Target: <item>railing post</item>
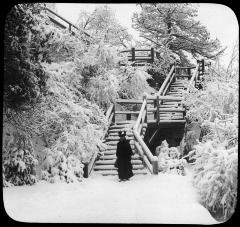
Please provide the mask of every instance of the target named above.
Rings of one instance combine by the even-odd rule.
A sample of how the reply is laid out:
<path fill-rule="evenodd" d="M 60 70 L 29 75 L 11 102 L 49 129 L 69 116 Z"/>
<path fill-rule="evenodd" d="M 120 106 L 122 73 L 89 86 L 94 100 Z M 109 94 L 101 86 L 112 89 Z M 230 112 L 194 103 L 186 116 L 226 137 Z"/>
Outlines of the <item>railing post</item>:
<path fill-rule="evenodd" d="M 154 61 L 154 48 L 151 48 L 151 58 L 153 64 Z"/>
<path fill-rule="evenodd" d="M 153 173 L 154 175 L 158 175 L 159 170 L 158 167 L 158 158 L 155 156 L 153 156 L 152 166 L 153 168 Z"/>
<path fill-rule="evenodd" d="M 69 25 L 69 30 L 71 33 L 71 29 L 72 25 L 70 23 Z"/>
<path fill-rule="evenodd" d="M 145 93 L 143 96 L 143 100 L 146 100 L 146 105 L 145 109 L 146 111 L 145 120 L 146 124 L 148 122 L 147 117 L 147 95 Z"/>
<path fill-rule="evenodd" d="M 202 74 L 204 74 L 205 70 L 205 63 L 203 58 L 202 63 Z"/>
<path fill-rule="evenodd" d="M 132 48 L 132 61 L 135 61 L 135 48 Z"/>
<path fill-rule="evenodd" d="M 188 80 L 191 76 L 191 68 L 188 68 L 188 73 L 189 77 Z"/>
<path fill-rule="evenodd" d="M 115 123 L 115 110 L 116 102 L 113 107 L 113 115 L 112 122 Z"/>
<path fill-rule="evenodd" d="M 157 124 L 159 124 L 160 119 L 159 106 L 159 95 L 157 95 L 156 100 L 157 104 L 156 108 L 157 106 Z"/>

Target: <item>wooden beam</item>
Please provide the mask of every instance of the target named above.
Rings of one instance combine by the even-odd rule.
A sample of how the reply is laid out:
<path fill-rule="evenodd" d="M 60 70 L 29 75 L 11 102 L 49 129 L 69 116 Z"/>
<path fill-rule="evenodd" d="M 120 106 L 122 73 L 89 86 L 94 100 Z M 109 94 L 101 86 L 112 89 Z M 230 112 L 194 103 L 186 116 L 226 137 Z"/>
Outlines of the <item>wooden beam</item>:
<path fill-rule="evenodd" d="M 139 111 L 115 111 L 115 114 L 139 114 Z"/>
<path fill-rule="evenodd" d="M 168 81 L 172 75 L 175 69 L 174 65 L 173 65 L 169 73 L 161 86 L 157 94 L 160 95 L 162 95 L 162 91 L 163 92 Z"/>

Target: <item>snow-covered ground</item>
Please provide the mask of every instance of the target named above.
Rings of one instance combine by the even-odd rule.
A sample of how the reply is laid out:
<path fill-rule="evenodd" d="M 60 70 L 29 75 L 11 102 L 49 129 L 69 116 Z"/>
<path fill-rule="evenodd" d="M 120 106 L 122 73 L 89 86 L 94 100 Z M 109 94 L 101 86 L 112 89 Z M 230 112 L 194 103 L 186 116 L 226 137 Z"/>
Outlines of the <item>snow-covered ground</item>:
<path fill-rule="evenodd" d="M 3 195 L 5 210 L 10 217 L 18 221 L 29 222 L 58 222 L 103 223 L 170 223 L 213 224 L 218 223 L 211 216 L 207 210 L 197 202 L 197 195 L 195 190 L 192 186 L 190 180 L 191 175 L 183 176 L 163 174 L 155 176 L 151 175 L 139 176 L 133 176 L 130 181 L 122 182 L 117 182 L 117 176 L 101 177 L 103 176 L 92 176 L 88 179 L 84 179 L 83 182 L 70 184 L 64 183 L 60 183 L 52 184 L 44 182 L 40 182 L 33 186 L 22 186 L 3 189 Z"/>

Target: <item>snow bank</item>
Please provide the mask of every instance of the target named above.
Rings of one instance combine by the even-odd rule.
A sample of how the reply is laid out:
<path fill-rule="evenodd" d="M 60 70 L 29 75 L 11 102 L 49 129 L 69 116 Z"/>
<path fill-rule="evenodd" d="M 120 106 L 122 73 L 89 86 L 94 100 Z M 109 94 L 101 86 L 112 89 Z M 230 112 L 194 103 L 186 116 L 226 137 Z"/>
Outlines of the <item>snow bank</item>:
<path fill-rule="evenodd" d="M 63 183 L 50 184 L 46 182 L 40 182 L 33 186 L 22 186 L 7 188 L 3 188 L 3 195 L 5 208 L 8 215 L 15 220 L 25 222 L 69 222 L 92 223 L 176 223 L 207 224 L 213 224 L 217 223 L 211 216 L 207 210 L 197 202 L 197 195 L 191 184 L 189 175 L 185 176 L 162 174 L 156 176 L 151 175 L 141 176 L 134 176 L 130 181 L 124 182 L 118 182 L 116 176 L 103 177 L 95 175 L 88 179 L 86 179 L 82 182 L 69 184 Z"/>

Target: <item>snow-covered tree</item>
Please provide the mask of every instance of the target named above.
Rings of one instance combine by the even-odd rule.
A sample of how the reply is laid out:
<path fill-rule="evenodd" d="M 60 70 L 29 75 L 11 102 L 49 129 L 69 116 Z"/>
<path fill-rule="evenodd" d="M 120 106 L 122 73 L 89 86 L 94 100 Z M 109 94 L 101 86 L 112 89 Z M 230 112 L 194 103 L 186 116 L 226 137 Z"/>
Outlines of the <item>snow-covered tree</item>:
<path fill-rule="evenodd" d="M 29 137 L 21 133 L 17 132 L 9 133 L 10 132 L 4 132 L 5 135 L 3 139 L 3 154 L 2 158 L 3 164 L 2 162 L 3 172 L 3 185 L 6 186 L 13 186 L 11 185 L 17 186 L 29 184 L 32 185 L 37 181 L 36 176 L 36 166 L 38 162 L 34 154 L 33 147 L 31 141 Z"/>
<path fill-rule="evenodd" d="M 140 4 L 142 10 L 139 14 L 135 13 L 133 17 L 133 27 L 140 32 L 140 36 L 147 40 L 150 45 L 155 46 L 156 49 L 166 47 L 179 57 L 182 64 L 188 63 L 187 53 L 196 58 L 200 56 L 213 59 L 219 54 L 221 54 L 219 41 L 217 39 L 213 40 L 210 38 L 210 34 L 205 27 L 198 21 L 195 18 L 197 14 L 197 9 L 193 4 L 185 3 L 167 3 L 159 4 L 153 3 L 151 4 Z"/>
<path fill-rule="evenodd" d="M 88 33 L 93 35 L 96 42 L 103 41 L 117 47 L 123 47 L 125 48 L 129 46 L 131 41 L 132 37 L 128 32 L 126 28 L 121 25 L 117 20 L 115 16 L 114 12 L 109 6 L 105 5 L 102 6 L 94 8 L 96 9 L 91 13 L 89 13 L 85 11 L 81 11 L 79 15 L 78 23 L 77 23 L 80 28 L 88 32 Z"/>

